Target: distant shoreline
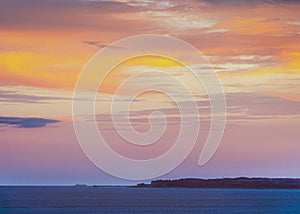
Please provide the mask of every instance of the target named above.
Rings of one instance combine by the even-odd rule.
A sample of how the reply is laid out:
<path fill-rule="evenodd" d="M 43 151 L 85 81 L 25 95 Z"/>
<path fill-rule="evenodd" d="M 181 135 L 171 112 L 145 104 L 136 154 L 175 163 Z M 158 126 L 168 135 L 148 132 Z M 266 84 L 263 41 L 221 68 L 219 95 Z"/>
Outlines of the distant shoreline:
<path fill-rule="evenodd" d="M 148 184 L 140 183 L 136 185 L 130 187 L 137 188 L 201 188 L 205 189 L 209 188 L 222 189 L 285 189 L 300 190 L 300 178 L 263 178 L 259 177 L 255 178 L 243 177 L 238 177 L 236 178 L 224 178 L 210 179 L 190 178 L 186 178 L 174 180 L 155 180 Z"/>
<path fill-rule="evenodd" d="M 185 178 L 170 180 L 154 180 L 149 183 L 140 183 L 135 185 L 121 184 L 111 184 L 107 185 L 103 184 L 98 185 L 96 184 L 87 184 L 81 183 L 73 185 L 63 184 L 59 185 L 59 184 L 38 185 L 40 184 L 32 185 L 34 184 L 26 185 L 15 185 L 17 184 L 8 185 L 0 184 L 0 187 L 33 187 L 31 188 L 40 187 L 63 187 L 86 188 L 109 188 L 107 187 L 116 188 L 118 187 L 123 188 L 182 188 L 215 189 L 277 189 L 296 190 L 300 190 L 300 178 L 277 178 L 255 177 L 236 177 L 232 178 L 212 178 L 208 179 L 194 178 Z"/>

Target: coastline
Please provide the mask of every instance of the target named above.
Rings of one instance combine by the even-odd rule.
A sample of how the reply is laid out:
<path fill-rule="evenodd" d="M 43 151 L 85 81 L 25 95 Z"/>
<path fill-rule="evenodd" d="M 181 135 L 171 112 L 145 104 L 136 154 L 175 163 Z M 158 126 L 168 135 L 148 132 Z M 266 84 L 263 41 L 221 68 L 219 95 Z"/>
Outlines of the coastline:
<path fill-rule="evenodd" d="M 300 190 L 300 178 L 269 178 L 257 177 L 253 178 L 245 177 L 238 177 L 236 178 L 218 178 L 212 179 L 190 178 L 185 178 L 174 180 L 152 180 L 150 184 L 141 183 L 130 187 L 137 188 L 192 188 L 215 189 L 279 189 L 296 190 Z"/>

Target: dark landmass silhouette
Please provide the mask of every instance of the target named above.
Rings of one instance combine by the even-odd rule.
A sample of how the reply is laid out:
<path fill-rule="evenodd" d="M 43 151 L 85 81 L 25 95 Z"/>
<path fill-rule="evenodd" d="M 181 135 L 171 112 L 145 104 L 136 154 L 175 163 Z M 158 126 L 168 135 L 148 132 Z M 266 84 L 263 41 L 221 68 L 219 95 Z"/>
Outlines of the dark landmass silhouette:
<path fill-rule="evenodd" d="M 300 178 L 264 178 L 256 177 L 258 178 L 240 177 L 235 178 L 227 178 L 209 179 L 191 178 L 187 178 L 175 180 L 154 180 L 149 184 L 141 183 L 132 187 L 139 188 L 228 188 L 265 189 L 300 189 Z"/>
<path fill-rule="evenodd" d="M 88 187 L 88 185 L 84 184 L 78 184 L 74 185 L 74 187 Z"/>

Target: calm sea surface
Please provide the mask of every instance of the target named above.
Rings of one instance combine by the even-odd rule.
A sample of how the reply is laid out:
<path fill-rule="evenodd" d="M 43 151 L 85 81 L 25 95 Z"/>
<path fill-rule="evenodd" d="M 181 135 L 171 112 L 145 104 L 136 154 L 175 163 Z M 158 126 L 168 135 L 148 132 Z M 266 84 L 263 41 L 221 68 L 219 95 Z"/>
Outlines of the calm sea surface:
<path fill-rule="evenodd" d="M 18 187 L 0 187 L 0 213 L 265 213 L 300 213 L 300 190 L 259 190 L 237 189 L 189 189 L 185 188 L 179 189 L 174 188 L 170 189 L 156 188 L 158 189 L 146 188 L 141 189 L 121 187 Z"/>

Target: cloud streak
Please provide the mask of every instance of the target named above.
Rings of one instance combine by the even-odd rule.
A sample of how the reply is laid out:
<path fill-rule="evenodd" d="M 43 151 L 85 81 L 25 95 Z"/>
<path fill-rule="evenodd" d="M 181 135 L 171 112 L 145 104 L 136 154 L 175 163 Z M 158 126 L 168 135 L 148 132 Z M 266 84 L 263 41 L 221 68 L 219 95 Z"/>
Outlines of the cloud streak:
<path fill-rule="evenodd" d="M 17 103 L 31 103 L 48 104 L 50 100 L 51 101 L 68 100 L 72 100 L 72 98 L 63 97 L 47 96 L 31 95 L 25 94 L 21 94 L 17 92 L 13 91 L 5 90 L 0 90 L 0 102 Z"/>
<path fill-rule="evenodd" d="M 2 117 L 1 115 L 0 120 L 0 124 L 13 125 L 18 128 L 37 128 L 44 127 L 49 124 L 61 122 L 62 121 L 57 120 L 41 118 L 31 118 L 13 117 Z"/>
<path fill-rule="evenodd" d="M 86 40 L 82 41 L 82 42 L 88 45 L 94 46 L 100 48 L 104 48 L 106 47 L 111 48 L 122 49 L 123 47 L 111 45 L 101 43 L 100 41 L 95 41 Z"/>

